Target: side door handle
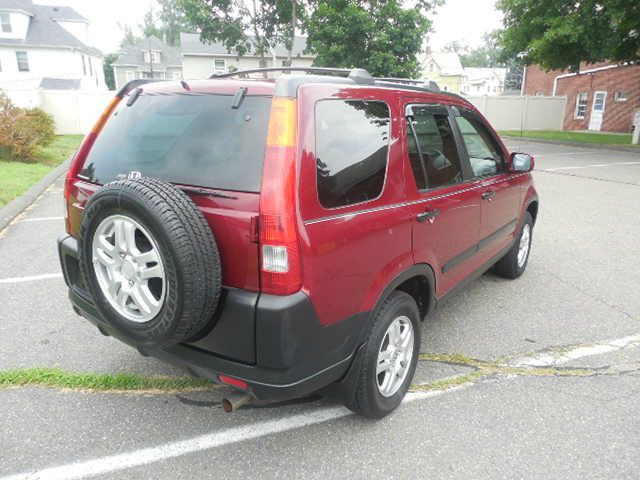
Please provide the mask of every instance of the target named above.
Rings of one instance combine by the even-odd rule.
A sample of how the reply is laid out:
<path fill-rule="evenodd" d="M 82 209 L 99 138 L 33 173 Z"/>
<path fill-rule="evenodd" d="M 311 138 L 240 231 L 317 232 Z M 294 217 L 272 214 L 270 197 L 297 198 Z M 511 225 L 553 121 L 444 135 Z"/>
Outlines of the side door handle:
<path fill-rule="evenodd" d="M 439 209 L 435 209 L 430 211 L 426 211 L 422 213 L 417 214 L 416 218 L 418 222 L 422 223 L 428 221 L 431 223 L 435 220 L 435 218 L 439 216 L 440 212 Z"/>
<path fill-rule="evenodd" d="M 484 192 L 481 196 L 482 199 L 485 200 L 491 201 L 493 197 L 494 197 L 496 192 L 491 190 Z"/>

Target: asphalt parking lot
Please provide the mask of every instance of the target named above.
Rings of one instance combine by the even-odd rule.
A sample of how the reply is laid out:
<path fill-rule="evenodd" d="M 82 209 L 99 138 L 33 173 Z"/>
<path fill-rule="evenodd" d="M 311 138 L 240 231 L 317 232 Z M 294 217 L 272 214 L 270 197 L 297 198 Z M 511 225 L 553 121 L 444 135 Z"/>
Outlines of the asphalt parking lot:
<path fill-rule="evenodd" d="M 427 319 L 423 332 L 422 358 L 411 393 L 397 412 L 381 421 L 363 420 L 329 400 L 314 398 L 290 404 L 243 409 L 229 416 L 218 406 L 224 390 L 177 393 L 92 393 L 41 388 L 0 388 L 0 478 L 256 478 L 636 478 L 640 477 L 640 210 L 640 153 L 511 141 L 507 143 L 513 151 L 526 151 L 536 156 L 535 180 L 541 202 L 528 269 L 520 279 L 511 282 L 488 273 Z M 145 375 L 180 375 L 184 374 L 101 334 L 71 310 L 58 263 L 55 240 L 63 232 L 61 179 L 0 234 L 0 370 L 33 367 L 56 367 L 73 372 L 129 372 Z"/>

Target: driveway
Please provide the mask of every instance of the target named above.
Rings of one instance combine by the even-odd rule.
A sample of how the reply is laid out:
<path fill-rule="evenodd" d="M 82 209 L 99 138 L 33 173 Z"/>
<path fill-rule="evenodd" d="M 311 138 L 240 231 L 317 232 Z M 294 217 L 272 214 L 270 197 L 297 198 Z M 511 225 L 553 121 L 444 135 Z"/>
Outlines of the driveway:
<path fill-rule="evenodd" d="M 380 421 L 363 420 L 336 403 L 314 397 L 282 405 L 244 408 L 229 416 L 219 406 L 223 388 L 188 393 L 92 393 L 41 388 L 0 389 L 0 480 L 11 478 L 286 478 L 637 478 L 640 467 L 640 261 L 640 153 L 635 153 L 510 141 L 511 150 L 531 152 L 536 158 L 535 180 L 541 202 L 527 273 L 513 282 L 487 273 L 427 319 L 423 332 L 422 357 L 411 393 L 397 412 Z M 62 178 L 49 188 L 29 209 L 0 234 L 0 370 L 31 367 L 54 367 L 75 372 L 129 372 L 144 375 L 184 375 L 181 371 L 140 355 L 134 350 L 102 334 L 71 311 L 58 263 L 55 240 L 63 231 Z"/>

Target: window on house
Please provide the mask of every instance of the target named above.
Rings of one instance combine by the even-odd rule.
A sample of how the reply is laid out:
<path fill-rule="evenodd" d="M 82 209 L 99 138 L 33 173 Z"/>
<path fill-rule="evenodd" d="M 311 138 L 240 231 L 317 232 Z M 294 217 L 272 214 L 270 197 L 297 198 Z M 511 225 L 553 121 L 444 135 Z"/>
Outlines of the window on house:
<path fill-rule="evenodd" d="M 429 70 L 430 72 L 434 72 L 435 70 L 435 63 L 431 62 L 429 65 Z"/>
<path fill-rule="evenodd" d="M 125 73 L 126 77 L 126 81 L 128 82 L 134 80 L 135 76 L 134 72 L 132 71 L 126 71 Z"/>
<path fill-rule="evenodd" d="M 628 97 L 628 96 L 627 92 L 621 91 L 616 91 L 614 94 L 614 101 L 618 102 L 622 102 L 627 101 Z"/>
<path fill-rule="evenodd" d="M 145 51 L 144 52 L 144 59 L 145 63 L 161 63 L 161 52 L 157 50 L 153 50 L 151 51 L 147 50 Z"/>
<path fill-rule="evenodd" d="M 28 58 L 27 52 L 23 51 L 18 51 L 17 50 L 16 55 L 18 66 L 18 70 L 22 72 L 27 72 L 29 71 L 29 67 Z"/>
<path fill-rule="evenodd" d="M 544 92 L 536 92 L 536 96 L 545 96 Z"/>
<path fill-rule="evenodd" d="M 588 92 L 580 92 L 577 96 L 576 103 L 576 107 L 574 115 L 574 119 L 584 119 L 586 111 L 588 98 Z"/>
<path fill-rule="evenodd" d="M 334 208 L 373 200 L 381 195 L 384 185 L 389 145 L 390 112 L 387 104 L 380 102 L 352 100 L 320 100 L 315 107 L 317 189 L 319 201 L 326 208 Z"/>
<path fill-rule="evenodd" d="M 0 14 L 0 21 L 2 29 L 2 32 L 6 33 L 10 33 L 12 32 L 12 28 L 10 20 L 10 15 L 8 14 Z"/>
<path fill-rule="evenodd" d="M 224 59 L 214 59 L 214 73 L 225 73 L 226 71 L 226 60 Z"/>

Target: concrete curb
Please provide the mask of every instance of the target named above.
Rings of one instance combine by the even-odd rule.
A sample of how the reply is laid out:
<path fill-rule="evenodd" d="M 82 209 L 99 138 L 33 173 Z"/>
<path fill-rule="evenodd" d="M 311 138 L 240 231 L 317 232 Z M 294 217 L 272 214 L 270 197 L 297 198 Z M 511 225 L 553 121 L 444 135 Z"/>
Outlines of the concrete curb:
<path fill-rule="evenodd" d="M 640 147 L 631 147 L 611 145 L 594 144 L 582 142 L 562 141 L 558 140 L 542 139 L 523 136 L 524 137 L 501 135 L 501 138 L 513 141 L 523 141 L 533 143 L 538 143 L 558 145 L 580 147 L 591 149 L 608 150 L 638 153 L 640 156 Z"/>
<path fill-rule="evenodd" d="M 30 187 L 23 195 L 11 201 L 0 210 L 0 231 L 4 230 L 12 221 L 30 205 L 53 183 L 63 174 L 65 173 L 69 166 L 71 157 L 70 157 L 50 172 L 38 182 Z"/>

